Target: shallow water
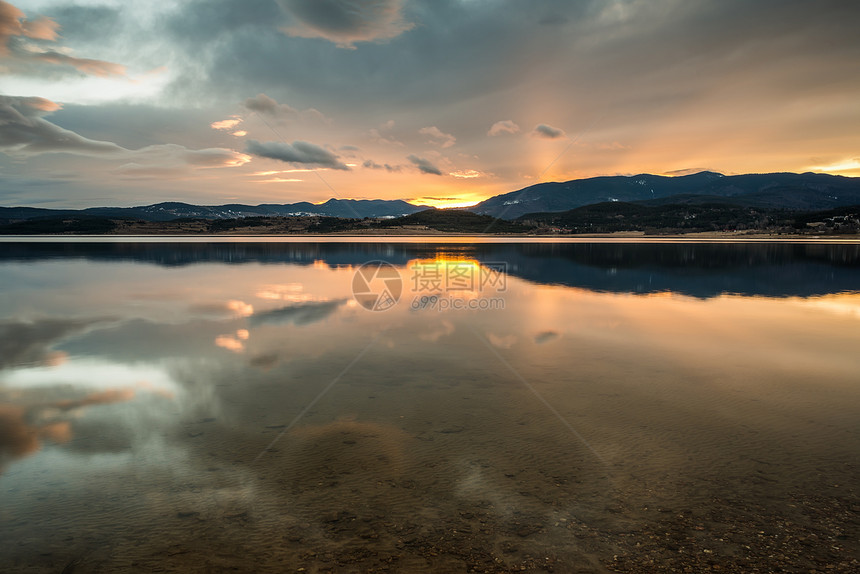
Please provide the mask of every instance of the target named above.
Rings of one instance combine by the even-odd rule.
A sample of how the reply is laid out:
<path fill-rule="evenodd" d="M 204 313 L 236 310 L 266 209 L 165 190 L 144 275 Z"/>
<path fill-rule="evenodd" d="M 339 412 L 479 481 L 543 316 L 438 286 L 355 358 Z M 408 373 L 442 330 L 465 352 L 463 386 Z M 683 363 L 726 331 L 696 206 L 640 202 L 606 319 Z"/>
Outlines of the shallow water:
<path fill-rule="evenodd" d="M 860 504 L 860 246 L 817 244 L 431 243 L 0 243 L 0 572 L 221 571 L 328 572 L 685 571 L 858 571 Z M 367 261 L 387 261 L 395 273 L 379 277 L 379 266 L 364 268 L 365 286 L 355 275 Z M 374 299 L 387 288 L 393 299 Z"/>

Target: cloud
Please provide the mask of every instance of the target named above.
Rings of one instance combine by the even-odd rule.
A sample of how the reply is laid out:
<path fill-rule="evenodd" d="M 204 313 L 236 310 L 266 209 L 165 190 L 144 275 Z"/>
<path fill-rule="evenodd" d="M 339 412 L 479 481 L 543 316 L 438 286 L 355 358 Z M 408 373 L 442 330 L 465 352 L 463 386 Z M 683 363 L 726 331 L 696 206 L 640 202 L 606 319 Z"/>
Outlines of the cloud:
<path fill-rule="evenodd" d="M 287 104 L 278 102 L 265 94 L 261 93 L 256 96 L 248 98 L 242 104 L 244 108 L 250 111 L 275 120 L 280 121 L 294 120 L 301 118 L 315 120 L 325 123 L 329 123 L 332 121 L 316 108 L 309 108 L 300 112 Z"/>
<path fill-rule="evenodd" d="M 453 146 L 456 142 L 456 138 L 451 134 L 445 133 L 435 126 L 427 127 L 419 129 L 419 134 L 430 136 L 432 138 L 431 142 L 439 144 L 443 148 L 447 148 Z"/>
<path fill-rule="evenodd" d="M 231 119 L 222 120 L 210 123 L 210 127 L 213 129 L 218 130 L 229 130 L 233 128 L 239 124 L 242 120 L 238 118 L 229 118 Z"/>
<path fill-rule="evenodd" d="M 282 139 L 257 133 L 249 111 L 238 104 L 260 93 L 299 112 L 310 105 L 337 116 L 340 141 L 301 130 L 289 131 L 287 140 L 359 144 L 365 156 L 402 164 L 417 174 L 403 154 L 417 153 L 438 165 L 446 174 L 464 166 L 498 174 L 486 193 L 513 190 L 522 183 L 521 173 L 535 173 L 534 157 L 504 143 L 528 135 L 539 122 L 587 133 L 584 142 L 620 141 L 642 154 L 606 153 L 593 142 L 576 154 L 576 174 L 657 171 L 699 164 L 712 155 L 727 158 L 717 167 L 730 171 L 794 169 L 856 156 L 839 134 L 857 131 L 858 117 L 849 95 L 857 92 L 860 79 L 844 73 L 860 55 L 860 44 L 853 40 L 860 3 L 830 1 L 828 11 L 797 1 L 752 3 L 734 0 L 707 7 L 675 0 L 607 2 L 547 0 L 536 3 L 505 0 L 481 1 L 401 2 L 400 19 L 417 25 L 385 46 L 354 41 L 355 50 L 338 49 L 326 39 L 308 40 L 283 34 L 277 27 L 309 28 L 298 1 L 188 0 L 151 6 L 152 16 L 140 20 L 135 6 L 94 14 L 79 7 L 70 11 L 68 2 L 7 0 L 22 7 L 32 21 L 44 13 L 62 26 L 57 43 L 9 34 L 20 51 L 25 42 L 45 51 L 116 61 L 134 70 L 169 64 L 164 92 L 145 96 L 163 118 L 187 110 L 189 118 L 205 110 L 199 129 L 153 121 L 139 132 L 134 128 L 156 112 L 137 113 L 143 106 L 120 104 L 138 117 L 108 123 L 91 105 L 73 109 L 75 99 L 110 98 L 112 90 L 97 91 L 107 81 L 64 82 L 57 72 L 43 93 L 34 81 L 9 78 L 7 92 L 48 96 L 67 103 L 65 112 L 45 119 L 92 139 L 112 141 L 127 148 L 173 141 L 192 147 L 245 147 L 229 133 L 209 133 L 209 123 L 239 112 L 252 127 L 238 126 L 260 141 Z M 396 137 L 411 146 L 431 138 L 416 133 L 419 128 L 436 125 L 458 132 L 455 147 L 480 156 L 455 167 L 425 151 L 441 146 L 405 147 L 401 154 L 380 155 L 384 145 L 395 150 Z M 104 198 L 105 181 L 85 182 L 91 166 L 80 165 L 80 186 L 32 188 L 5 186 L 5 198 L 13 193 L 39 200 L 88 201 L 90 188 Z M 776 133 L 735 139 L 758 116 Z M 42 161 L 15 168 L 33 181 L 47 181 Z M 348 45 L 348 32 L 315 32 L 309 34 Z M 554 168 L 559 178 L 574 168 L 571 154 L 561 157 Z M 341 5 L 325 0 L 305 1 L 305 9 L 324 11 Z M 823 143 L 814 153 L 828 160 L 814 161 L 802 144 L 810 138 Z M 538 115 L 530 119 L 511 113 L 531 101 Z M 217 189 L 188 179 L 188 194 Z M 150 187 L 164 199 L 179 192 L 177 186 L 158 188 Z M 358 166 L 364 177 L 378 179 L 387 172 Z M 533 139 L 541 145 L 567 145 L 568 139 Z M 71 68 L 28 59 L 36 67 Z M 354 162 L 344 151 L 333 149 L 343 163 Z M 517 116 L 518 132 L 502 129 Z M 565 25 L 541 27 L 540 22 L 563 21 Z M 183 140 L 162 139 L 166 133 L 180 134 Z M 707 150 L 693 140 L 704 133 Z M 730 85 L 748 86 L 744 91 L 723 90 Z M 655 133 L 660 145 L 643 145 Z M 292 199 L 306 199 L 301 185 Z M 397 194 L 393 188 L 381 187 L 379 194 Z M 397 127 L 382 127 L 392 117 Z M 203 139 L 222 137 L 217 145 Z"/>
<path fill-rule="evenodd" d="M 314 108 L 309 108 L 301 112 L 302 117 L 310 119 L 314 119 L 324 123 L 330 124 L 332 120 L 326 116 L 318 110 Z"/>
<path fill-rule="evenodd" d="M 393 38 L 412 28 L 413 24 L 405 22 L 402 15 L 403 0 L 279 0 L 279 4 L 299 23 L 283 30 L 291 36 L 311 38 L 324 38 L 343 48 L 354 48 L 356 42 L 376 42 Z"/>
<path fill-rule="evenodd" d="M 245 154 L 240 153 L 233 150 L 222 148 L 208 148 L 197 150 L 191 150 L 175 144 L 166 144 L 159 146 L 151 146 L 152 149 L 166 150 L 168 154 L 178 158 L 189 165 L 202 168 L 237 167 L 249 162 L 251 158 Z"/>
<path fill-rule="evenodd" d="M 45 51 L 43 52 L 35 52 L 28 54 L 29 57 L 38 61 L 61 66 L 66 65 L 74 68 L 80 72 L 89 75 L 101 77 L 114 76 L 125 76 L 125 67 L 119 64 L 100 60 L 75 57 L 54 51 Z"/>
<path fill-rule="evenodd" d="M 92 140 L 60 127 L 41 117 L 59 109 L 60 105 L 42 98 L 26 97 L 0 96 L 0 151 L 11 152 L 16 154 L 27 155 L 51 152 L 63 152 L 90 155 L 117 154 L 127 150 L 111 142 Z"/>
<path fill-rule="evenodd" d="M 172 177 L 180 177 L 187 174 L 190 168 L 203 169 L 233 167 L 241 166 L 251 161 L 251 156 L 232 150 L 223 148 L 209 148 L 197 150 L 193 150 L 177 144 L 162 144 L 144 147 L 138 150 L 126 150 L 126 155 L 133 160 L 114 169 L 113 173 L 132 179 L 142 179 Z"/>
<path fill-rule="evenodd" d="M 280 119 L 297 116 L 299 112 L 287 104 L 282 104 L 265 94 L 261 93 L 256 96 L 248 98 L 243 102 L 243 106 L 250 111 L 273 118 Z"/>
<path fill-rule="evenodd" d="M 377 170 L 381 170 L 383 169 L 389 172 L 401 172 L 402 167 L 398 165 L 393 166 L 389 164 L 379 164 L 371 160 L 365 160 L 362 165 L 366 168 Z"/>
<path fill-rule="evenodd" d="M 249 156 L 232 150 L 221 148 L 191 149 L 175 144 L 163 144 L 148 146 L 135 150 L 127 149 L 115 143 L 90 139 L 45 120 L 43 116 L 60 109 L 60 105 L 45 98 L 0 96 L 0 151 L 15 156 L 29 156 L 47 153 L 67 153 L 92 157 L 114 158 L 127 162 L 115 169 L 118 174 L 134 176 L 179 174 L 188 168 L 236 167 L 252 160 Z"/>
<path fill-rule="evenodd" d="M 550 126 L 546 124 L 537 124 L 531 133 L 533 137 L 548 139 L 557 139 L 565 136 L 565 132 L 561 129 Z"/>
<path fill-rule="evenodd" d="M 107 6 L 105 2 L 98 2 L 102 5 L 90 5 L 66 3 L 52 3 L 49 10 L 50 20 L 55 21 L 61 29 L 63 42 L 75 44 L 100 44 L 104 46 L 106 31 L 115 30 L 123 25 L 122 18 L 123 14 L 128 15 L 128 9 L 124 10 L 122 4 L 116 3 L 112 6 Z"/>
<path fill-rule="evenodd" d="M 392 145 L 403 146 L 404 144 L 392 136 L 386 136 L 382 135 L 379 129 L 374 128 L 374 129 L 369 130 L 368 134 L 372 142 L 384 144 L 388 145 Z"/>
<path fill-rule="evenodd" d="M 465 179 L 470 179 L 482 177 L 486 174 L 476 170 L 471 169 L 467 170 L 459 170 L 451 172 L 448 174 L 456 178 Z"/>
<path fill-rule="evenodd" d="M 272 141 L 268 142 L 260 142 L 256 140 L 248 140 L 246 148 L 247 153 L 293 164 L 310 165 L 316 165 L 341 170 L 349 170 L 348 166 L 338 160 L 338 156 L 323 147 L 307 142 L 297 141 L 292 144 Z"/>
<path fill-rule="evenodd" d="M 486 134 L 493 137 L 501 135 L 505 133 L 512 134 L 519 132 L 521 128 L 516 123 L 511 120 L 503 120 L 494 123 Z"/>
<path fill-rule="evenodd" d="M 0 0 L 0 55 L 8 54 L 9 44 L 14 37 L 20 37 L 41 40 L 54 41 L 57 37 L 58 24 L 49 18 L 41 17 L 32 21 L 25 20 L 25 15 L 20 9 L 4 1 Z"/>
<path fill-rule="evenodd" d="M 59 23 L 49 18 L 41 17 L 34 20 L 27 20 L 24 13 L 16 7 L 4 1 L 0 0 L 0 61 L 6 64 L 8 70 L 21 75 L 38 75 L 42 72 L 40 64 L 47 64 L 49 68 L 71 68 L 82 74 L 102 77 L 113 76 L 126 76 L 125 67 L 119 64 L 95 59 L 80 58 L 70 55 L 67 49 L 58 47 L 54 49 L 41 47 L 47 43 L 54 43 L 58 38 Z"/>
<path fill-rule="evenodd" d="M 435 175 L 443 175 L 442 171 L 438 167 L 428 160 L 412 154 L 406 158 L 411 162 L 423 173 Z"/>

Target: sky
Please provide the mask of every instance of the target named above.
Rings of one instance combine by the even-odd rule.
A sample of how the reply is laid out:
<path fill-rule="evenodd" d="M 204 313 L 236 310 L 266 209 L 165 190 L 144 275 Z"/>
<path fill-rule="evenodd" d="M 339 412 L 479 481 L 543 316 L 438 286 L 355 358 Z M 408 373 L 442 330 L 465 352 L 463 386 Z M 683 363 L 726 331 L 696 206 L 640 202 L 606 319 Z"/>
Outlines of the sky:
<path fill-rule="evenodd" d="M 0 0 L 0 206 L 74 207 L 144 205 L 168 200 L 201 204 L 322 202 L 330 198 L 399 199 L 437 207 L 465 205 L 537 183 L 615 174 L 684 174 L 706 169 L 727 174 L 784 171 L 860 176 L 860 2 L 849 0 L 232 0 Z"/>

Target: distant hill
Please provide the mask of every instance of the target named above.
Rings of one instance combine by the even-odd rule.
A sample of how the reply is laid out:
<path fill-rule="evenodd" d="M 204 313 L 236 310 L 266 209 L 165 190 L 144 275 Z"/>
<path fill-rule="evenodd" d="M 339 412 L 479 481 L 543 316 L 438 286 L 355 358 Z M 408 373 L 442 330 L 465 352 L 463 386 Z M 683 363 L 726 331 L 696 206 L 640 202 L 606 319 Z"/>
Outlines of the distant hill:
<path fill-rule="evenodd" d="M 596 177 L 559 183 L 542 183 L 491 198 L 469 208 L 473 212 L 511 220 L 530 213 L 562 212 L 587 205 L 608 202 L 651 202 L 656 205 L 675 204 L 708 204 L 719 203 L 747 207 L 792 209 L 797 210 L 821 210 L 860 204 L 860 178 L 808 173 L 801 174 L 781 173 L 726 176 L 712 172 L 703 172 L 686 176 L 672 177 L 649 175 Z"/>
<path fill-rule="evenodd" d="M 0 207 L 0 224 L 17 222 L 38 218 L 52 218 L 72 216 L 79 217 L 97 217 L 131 219 L 137 219 L 145 221 L 166 221 L 191 218 L 202 219 L 232 219 L 248 217 L 272 217 L 298 215 L 316 215 L 360 219 L 364 218 L 395 217 L 411 214 L 427 209 L 427 206 L 417 206 L 401 200 L 369 200 L 331 199 L 321 204 L 314 204 L 307 202 L 288 204 L 265 204 L 254 206 L 239 204 L 231 204 L 215 206 L 203 206 L 177 202 L 167 202 L 144 206 L 126 208 L 112 207 L 96 207 L 79 210 L 63 209 L 59 210 L 24 207 Z"/>

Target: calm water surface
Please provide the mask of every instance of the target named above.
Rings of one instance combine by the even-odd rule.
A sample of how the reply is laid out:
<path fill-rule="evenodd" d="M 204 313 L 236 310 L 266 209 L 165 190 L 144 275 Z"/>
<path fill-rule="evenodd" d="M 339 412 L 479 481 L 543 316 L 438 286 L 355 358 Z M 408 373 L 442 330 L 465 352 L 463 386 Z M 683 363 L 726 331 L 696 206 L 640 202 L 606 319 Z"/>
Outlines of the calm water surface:
<path fill-rule="evenodd" d="M 498 572 L 813 571 L 860 572 L 860 245 L 737 244 L 133 243 L 47 243 L 0 243 L 0 572 L 265 572 Z"/>

